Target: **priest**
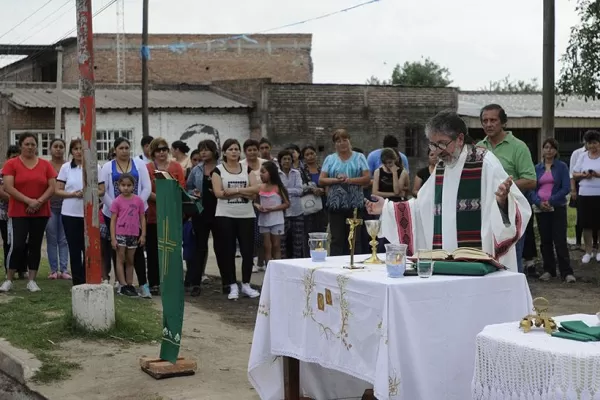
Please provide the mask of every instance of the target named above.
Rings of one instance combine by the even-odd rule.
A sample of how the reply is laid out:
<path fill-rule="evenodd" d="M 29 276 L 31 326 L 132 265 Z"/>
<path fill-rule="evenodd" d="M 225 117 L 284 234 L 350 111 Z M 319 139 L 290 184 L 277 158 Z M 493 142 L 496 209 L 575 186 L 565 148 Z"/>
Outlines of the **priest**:
<path fill-rule="evenodd" d="M 433 179 L 428 179 L 420 190 L 417 198 L 404 202 L 391 202 L 375 195 L 365 203 L 369 214 L 381 215 L 381 234 L 392 243 L 403 243 L 408 245 L 407 254 L 411 255 L 420 250 L 441 249 L 451 252 L 460 247 L 472 247 L 481 249 L 512 271 L 517 272 L 517 263 L 515 245 L 524 232 L 531 215 L 531 209 L 529 203 L 507 174 L 498 159 L 484 148 L 465 143 L 468 138 L 466 123 L 454 112 L 444 111 L 431 118 L 426 127 L 426 134 L 429 141 L 429 149 L 437 154 L 439 159 Z"/>

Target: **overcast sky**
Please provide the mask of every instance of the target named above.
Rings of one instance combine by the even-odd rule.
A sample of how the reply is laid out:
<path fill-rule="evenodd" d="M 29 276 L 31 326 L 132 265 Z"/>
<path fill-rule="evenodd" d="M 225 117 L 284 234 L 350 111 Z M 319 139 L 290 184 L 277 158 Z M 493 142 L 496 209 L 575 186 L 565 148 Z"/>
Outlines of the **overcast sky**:
<path fill-rule="evenodd" d="M 510 74 L 511 78 L 527 80 L 542 75 L 542 0 L 381 0 L 341 14 L 273 32 L 278 33 L 313 33 L 314 82 L 319 83 L 364 83 L 371 75 L 388 79 L 395 64 L 427 57 L 449 68 L 454 87 L 475 90 Z M 361 0 L 150 0 L 150 33 L 253 33 L 312 18 L 365 2 Z M 45 3 L 51 2 L 29 20 L 0 39 L 0 43 L 46 44 L 55 42 L 75 26 L 74 0 L 0 0 L 0 36 Z M 574 10 L 575 0 L 556 0 L 557 19 L 556 24 L 557 60 L 566 47 L 570 29 L 578 20 Z M 134 33 L 141 32 L 142 0 L 125 0 L 125 32 Z M 114 5 L 94 19 L 94 32 L 116 32 L 116 6 Z M 111 0 L 93 0 L 95 11 Z M 557 75 L 561 65 L 557 63 Z"/>

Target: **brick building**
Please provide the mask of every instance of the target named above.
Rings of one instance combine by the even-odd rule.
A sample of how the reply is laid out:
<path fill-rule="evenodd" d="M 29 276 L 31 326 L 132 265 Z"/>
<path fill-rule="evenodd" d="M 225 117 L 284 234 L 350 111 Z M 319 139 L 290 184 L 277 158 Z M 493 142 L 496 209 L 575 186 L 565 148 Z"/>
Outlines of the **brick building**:
<path fill-rule="evenodd" d="M 333 151 L 332 132 L 339 127 L 344 127 L 349 132 L 353 145 L 362 149 L 366 152 L 381 147 L 384 135 L 391 134 L 399 138 L 401 150 L 405 152 L 412 164 L 420 165 L 426 162 L 427 149 L 424 134 L 424 127 L 428 119 L 440 111 L 448 109 L 457 110 L 458 104 L 458 90 L 454 88 L 433 88 L 390 86 L 323 84 L 289 84 L 273 83 L 266 80 L 240 81 L 214 82 L 216 86 L 249 98 L 256 105 L 251 114 L 251 123 L 255 136 L 263 135 L 269 137 L 275 148 L 280 148 L 289 143 L 295 143 L 301 146 L 308 143 L 315 145 L 322 157 Z"/>
<path fill-rule="evenodd" d="M 268 34 L 247 36 L 226 34 L 220 35 L 152 34 L 149 38 L 150 59 L 149 64 L 149 79 L 150 83 L 175 84 L 181 83 L 196 84 L 205 84 L 215 80 L 269 78 L 274 82 L 312 83 L 313 69 L 311 56 L 312 34 Z M 51 46 L 0 46 L 0 54 L 22 54 L 28 57 L 0 69 L 0 81 L 19 82 L 56 82 L 57 70 L 57 47 L 63 47 L 63 83 L 76 83 L 78 79 L 77 50 L 76 38 L 67 38 Z M 98 84 L 117 82 L 116 34 L 94 34 L 95 76 Z M 141 83 L 141 34 L 127 34 L 125 38 L 126 83 Z M 227 40 L 222 38 L 236 38 Z"/>

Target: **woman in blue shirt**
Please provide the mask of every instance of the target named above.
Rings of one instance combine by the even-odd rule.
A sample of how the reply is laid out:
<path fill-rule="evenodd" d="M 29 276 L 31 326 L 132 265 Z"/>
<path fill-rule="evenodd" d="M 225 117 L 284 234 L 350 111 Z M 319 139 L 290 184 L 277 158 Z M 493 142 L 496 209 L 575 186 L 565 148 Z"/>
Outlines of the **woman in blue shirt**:
<path fill-rule="evenodd" d="M 345 129 L 339 129 L 334 132 L 332 139 L 335 146 L 336 152 L 327 156 L 323 164 L 318 184 L 323 187 L 328 187 L 327 198 L 327 205 L 329 213 L 329 220 L 331 237 L 330 252 L 332 256 L 349 254 L 349 246 L 348 241 L 349 227 L 346 223 L 346 219 L 352 217 L 354 209 L 358 209 L 360 218 L 364 209 L 364 202 L 363 187 L 370 183 L 370 172 L 365 155 L 353 151 L 350 141 L 350 137 Z M 360 228 L 355 233 L 355 244 L 360 245 Z M 360 253 L 360 249 L 355 249 L 355 253 Z"/>
<path fill-rule="evenodd" d="M 567 195 L 570 191 L 570 184 L 569 169 L 566 164 L 558 159 L 558 142 L 552 138 L 547 138 L 543 144 L 543 161 L 536 165 L 537 188 L 529 193 L 530 199 L 537 221 L 541 242 L 541 248 L 544 270 L 545 271 L 539 279 L 547 281 L 556 276 L 556 266 L 555 249 L 558 260 L 558 266 L 562 279 L 569 283 L 574 282 L 573 270 L 570 265 L 570 259 L 567 244 Z"/>

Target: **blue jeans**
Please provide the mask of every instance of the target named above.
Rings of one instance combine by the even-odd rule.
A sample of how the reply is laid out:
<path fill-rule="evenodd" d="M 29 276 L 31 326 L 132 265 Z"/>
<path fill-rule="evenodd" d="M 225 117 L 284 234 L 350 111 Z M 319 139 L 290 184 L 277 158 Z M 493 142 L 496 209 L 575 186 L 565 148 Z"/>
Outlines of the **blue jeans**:
<path fill-rule="evenodd" d="M 68 244 L 66 238 L 61 217 L 61 211 L 53 209 L 49 220 L 46 229 L 47 253 L 51 271 L 51 273 L 59 272 L 59 261 L 60 263 L 60 273 L 67 272 L 69 252 Z"/>
<path fill-rule="evenodd" d="M 524 272 L 523 257 L 523 249 L 524 251 L 526 233 L 523 234 L 523 235 L 515 245 L 517 261 L 518 270 L 519 274 Z"/>

